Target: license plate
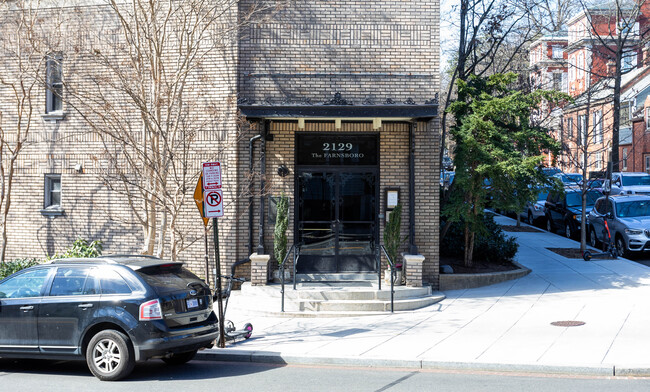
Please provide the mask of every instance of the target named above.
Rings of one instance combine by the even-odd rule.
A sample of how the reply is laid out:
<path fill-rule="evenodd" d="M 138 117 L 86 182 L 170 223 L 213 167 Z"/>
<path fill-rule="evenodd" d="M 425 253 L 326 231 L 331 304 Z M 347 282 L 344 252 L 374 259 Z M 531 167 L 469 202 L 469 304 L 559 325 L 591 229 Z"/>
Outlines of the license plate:
<path fill-rule="evenodd" d="M 199 306 L 199 304 L 198 299 L 188 299 L 186 300 L 187 308 L 189 309 L 198 308 Z"/>

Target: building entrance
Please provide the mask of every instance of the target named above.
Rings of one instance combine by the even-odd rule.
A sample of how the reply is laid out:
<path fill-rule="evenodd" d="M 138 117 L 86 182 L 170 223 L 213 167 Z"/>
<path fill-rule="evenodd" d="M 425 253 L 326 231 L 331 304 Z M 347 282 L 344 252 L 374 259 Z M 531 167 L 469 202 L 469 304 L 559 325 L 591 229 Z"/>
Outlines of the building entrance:
<path fill-rule="evenodd" d="M 311 166 L 297 166 L 296 202 L 296 240 L 302 243 L 297 269 L 299 273 L 376 272 L 376 264 L 378 229 L 377 223 L 379 194 L 378 177 L 379 172 L 377 165 L 358 165 L 360 166 L 330 164 L 315 166 L 313 161 Z M 350 147 L 351 154 L 361 155 L 365 157 L 363 141 L 351 136 L 337 136 L 333 142 L 330 134 L 328 142 L 311 143 L 322 149 L 322 143 L 340 144 L 345 148 Z M 376 162 L 376 136 L 372 135 L 371 150 L 375 151 L 371 161 Z M 335 162 L 350 163 L 344 160 Z"/>

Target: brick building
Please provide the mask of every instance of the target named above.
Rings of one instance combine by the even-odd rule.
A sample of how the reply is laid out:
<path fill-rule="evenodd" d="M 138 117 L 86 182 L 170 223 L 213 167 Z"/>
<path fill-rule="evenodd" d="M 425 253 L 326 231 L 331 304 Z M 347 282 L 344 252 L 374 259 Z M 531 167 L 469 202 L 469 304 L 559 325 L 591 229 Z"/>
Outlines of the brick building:
<path fill-rule="evenodd" d="M 647 80 L 646 51 L 643 47 L 643 37 L 647 34 L 649 9 L 644 1 L 641 5 L 623 5 L 617 10 L 614 4 L 603 3 L 580 12 L 569 20 L 567 44 L 564 50 L 568 65 L 567 82 L 561 89 L 576 100 L 562 108 L 561 121 L 551 127 L 557 139 L 563 146 L 563 153 L 558 159 L 558 166 L 567 173 L 580 171 L 584 161 L 584 147 L 579 147 L 586 144 L 587 162 L 587 172 L 599 172 L 605 170 L 612 144 L 613 104 L 615 57 L 613 53 L 620 37 L 625 37 L 621 62 L 621 103 L 619 137 L 619 156 L 623 162 L 632 152 L 632 120 L 634 113 L 642 107 L 647 93 Z M 531 52 L 531 67 L 540 67 L 546 65 Z M 623 163 L 620 170 L 628 170 Z M 549 41 L 554 37 L 550 36 L 544 40 Z"/>
<path fill-rule="evenodd" d="M 157 220 L 175 220 L 164 241 L 166 253 L 170 254 L 170 238 L 176 238 L 178 257 L 203 277 L 213 271 L 204 268 L 203 227 L 192 198 L 201 162 L 218 159 L 223 163 L 225 215 L 219 222 L 221 259 L 224 269 L 255 254 L 252 272 L 245 263 L 239 272 L 262 284 L 268 278 L 259 263 L 273 270 L 273 203 L 282 193 L 290 197 L 289 244 L 302 243 L 298 272 L 337 274 L 349 272 L 375 273 L 386 218 L 396 201 L 403 205 L 402 232 L 410 237 L 402 251 L 423 256 L 423 264 L 411 273 L 412 283 L 438 285 L 439 192 L 438 187 L 439 125 L 437 115 L 437 95 L 439 87 L 439 3 L 420 0 L 408 2 L 393 0 L 358 2 L 336 1 L 316 2 L 299 0 L 280 10 L 262 10 L 234 36 L 203 55 L 201 64 L 191 70 L 186 95 L 195 106 L 187 113 L 197 127 L 184 136 L 187 182 L 169 184 L 177 189 L 176 198 L 185 197 L 178 210 L 158 211 Z M 119 39 L 119 26 L 110 8 L 87 1 L 66 10 L 54 10 L 63 22 L 55 27 L 65 32 L 50 52 L 62 57 L 43 65 L 43 84 L 38 85 L 38 111 L 32 115 L 31 141 L 19 158 L 9 224 L 8 259 L 20 257 L 42 257 L 67 247 L 77 237 L 103 240 L 106 253 L 139 252 L 146 235 L 138 224 L 137 210 L 129 209 L 130 198 L 106 179 L 113 166 L 120 167 L 120 161 L 107 159 L 106 151 L 115 147 L 88 125 L 87 116 L 110 117 L 105 113 L 79 111 L 106 91 L 96 77 L 99 72 L 83 54 Z M 137 128 L 140 120 L 123 96 L 105 104 L 111 111 L 114 105 L 123 108 L 111 124 Z M 223 18 L 236 18 L 248 13 L 255 1 L 243 0 Z M 0 104 L 5 129 L 10 127 L 16 111 L 5 99 Z M 12 57 L 6 53 L 2 60 L 6 75 L 16 69 Z M 62 78 L 62 102 L 57 102 L 58 80 Z M 60 66 L 58 79 L 50 67 Z M 0 88 L 0 96 L 8 96 L 9 90 Z"/>

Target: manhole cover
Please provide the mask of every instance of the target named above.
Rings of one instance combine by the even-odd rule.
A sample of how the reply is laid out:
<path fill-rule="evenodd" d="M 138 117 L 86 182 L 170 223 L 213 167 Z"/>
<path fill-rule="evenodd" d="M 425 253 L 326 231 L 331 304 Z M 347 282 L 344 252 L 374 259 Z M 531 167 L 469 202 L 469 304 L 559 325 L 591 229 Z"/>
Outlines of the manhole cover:
<path fill-rule="evenodd" d="M 551 325 L 562 327 L 570 327 L 581 326 L 585 324 L 585 322 L 579 321 L 570 320 L 568 321 L 559 321 L 551 322 Z"/>

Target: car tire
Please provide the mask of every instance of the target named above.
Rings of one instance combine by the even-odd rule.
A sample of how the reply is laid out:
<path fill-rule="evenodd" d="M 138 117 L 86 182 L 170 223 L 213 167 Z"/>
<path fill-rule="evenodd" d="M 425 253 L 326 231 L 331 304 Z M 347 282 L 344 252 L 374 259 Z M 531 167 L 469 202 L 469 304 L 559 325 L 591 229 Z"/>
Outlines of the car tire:
<path fill-rule="evenodd" d="M 176 353 L 169 357 L 161 358 L 165 363 L 169 365 L 180 365 L 184 364 L 188 362 L 194 358 L 198 350 L 194 350 L 188 352 Z"/>
<path fill-rule="evenodd" d="M 564 234 L 566 238 L 571 239 L 573 238 L 574 234 L 574 233 L 569 222 L 565 222 L 564 227 Z"/>
<path fill-rule="evenodd" d="M 615 244 L 618 255 L 625 258 L 629 257 L 630 252 L 627 249 L 624 239 L 619 235 L 617 235 L 615 240 Z"/>
<path fill-rule="evenodd" d="M 546 230 L 551 233 L 554 233 L 554 229 L 552 221 L 553 220 L 549 217 L 547 217 L 546 220 Z"/>
<path fill-rule="evenodd" d="M 591 246 L 594 248 L 598 249 L 600 242 L 597 237 L 596 232 L 593 226 L 591 226 L 590 229 L 589 241 Z"/>
<path fill-rule="evenodd" d="M 98 378 L 103 381 L 114 381 L 122 379 L 128 376 L 132 371 L 135 365 L 135 360 L 134 351 L 130 339 L 124 334 L 115 330 L 103 330 L 94 335 L 90 341 L 86 350 L 86 362 L 91 372 Z"/>

